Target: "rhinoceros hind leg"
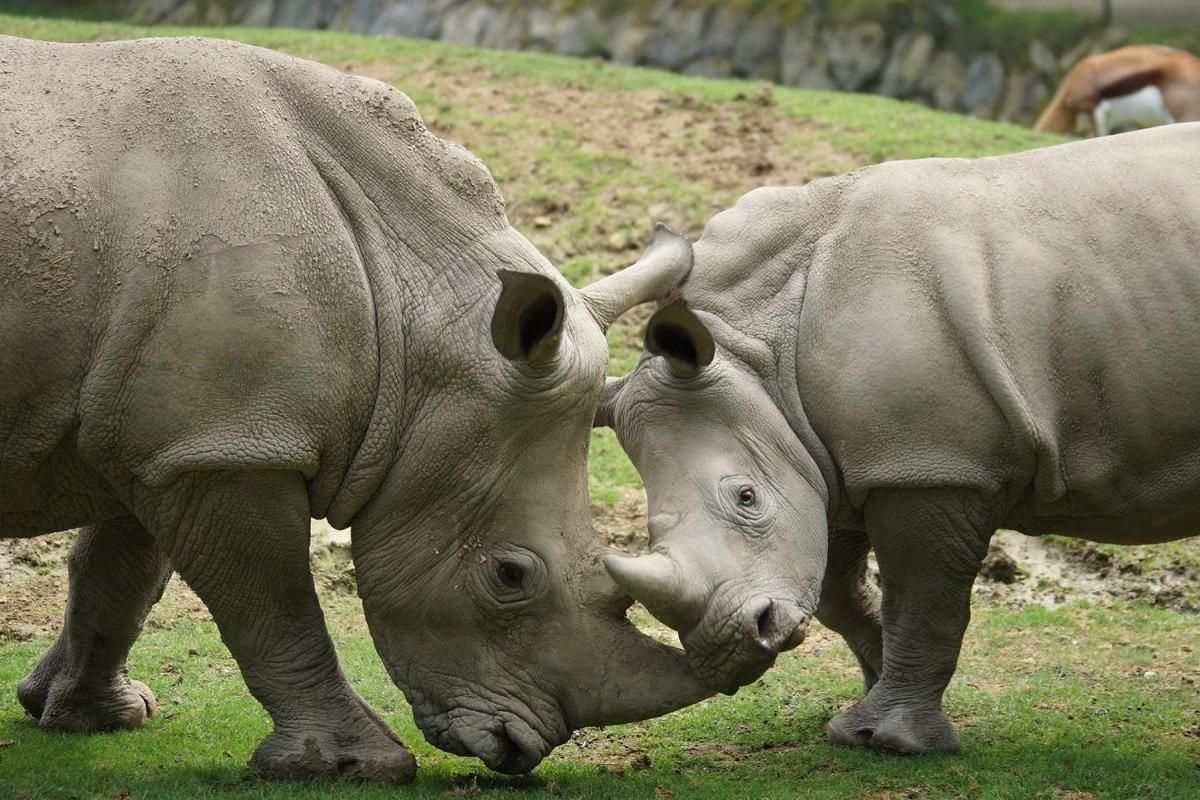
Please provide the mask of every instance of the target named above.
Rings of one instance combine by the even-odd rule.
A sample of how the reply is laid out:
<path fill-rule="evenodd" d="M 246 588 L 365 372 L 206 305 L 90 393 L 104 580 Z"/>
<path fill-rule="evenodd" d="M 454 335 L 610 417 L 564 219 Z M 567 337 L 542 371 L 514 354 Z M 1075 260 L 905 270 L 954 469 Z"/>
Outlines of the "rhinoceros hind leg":
<path fill-rule="evenodd" d="M 27 677 L 18 684 L 17 695 L 23 707 L 38 720 L 40 727 L 50 730 L 95 732 L 139 727 L 158 709 L 154 694 L 144 683 L 128 678 L 125 661 L 149 611 L 161 595 L 171 570 L 151 536 L 133 518 L 121 518 L 81 529 L 68 557 L 69 589 L 65 622 L 59 637 Z"/>
<path fill-rule="evenodd" d="M 882 670 L 883 645 L 879 590 L 866 576 L 867 557 L 870 549 L 870 542 L 866 534 L 856 531 L 835 529 L 830 531 L 827 565 L 817 615 L 820 622 L 843 637 L 858 661 L 863 674 L 865 689 L 868 693 L 877 681 Z"/>
<path fill-rule="evenodd" d="M 416 761 L 387 725 L 350 686 L 342 673 L 324 621 L 309 568 L 309 510 L 305 481 L 299 473 L 265 472 L 199 473 L 178 479 L 167 494 L 154 498 L 145 511 L 176 568 L 209 608 L 225 642 L 239 664 L 247 687 L 273 718 L 274 729 L 257 747 L 248 766 L 251 775 L 274 780 L 307 780 L 324 777 L 408 783 L 415 776 Z"/>
<path fill-rule="evenodd" d="M 880 677 L 863 701 L 832 719 L 825 730 L 831 742 L 911 754 L 958 749 L 958 737 L 941 707 L 943 694 L 957 666 L 958 655 L 970 615 L 970 590 L 998 519 L 999 500 L 977 492 L 956 489 L 930 490 L 872 490 L 863 515 L 879 562 L 882 584 L 883 657 Z"/>

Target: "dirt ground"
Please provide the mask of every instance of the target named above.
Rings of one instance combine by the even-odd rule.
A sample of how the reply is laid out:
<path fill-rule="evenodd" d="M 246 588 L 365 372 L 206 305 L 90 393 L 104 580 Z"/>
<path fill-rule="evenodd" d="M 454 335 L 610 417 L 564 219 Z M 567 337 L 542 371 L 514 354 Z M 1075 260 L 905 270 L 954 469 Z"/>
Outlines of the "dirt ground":
<path fill-rule="evenodd" d="M 1048 537 L 1034 537 L 1007 530 L 997 531 L 974 588 L 975 597 L 984 603 L 1015 606 L 1040 605 L 1048 608 L 1079 601 L 1101 604 L 1116 601 L 1143 602 L 1186 613 L 1200 612 L 1200 538 L 1168 545 L 1120 548 L 1116 555 L 1092 543 Z M 645 551 L 648 546 L 644 498 L 640 491 L 624 490 L 620 500 L 614 507 L 592 507 L 596 532 L 611 546 L 630 552 Z"/>
<path fill-rule="evenodd" d="M 404 87 L 424 86 L 436 91 L 437 103 L 422 105 L 422 114 L 429 128 L 477 152 L 495 145 L 495 134 L 484 125 L 456 124 L 439 109 L 471 109 L 471 119 L 542 119 L 572 136 L 582 148 L 637 154 L 639 161 L 678 170 L 712 188 L 747 191 L 763 184 L 768 174 L 773 184 L 800 184 L 829 171 L 830 162 L 844 160 L 847 170 L 859 165 L 827 143 L 808 148 L 808 158 L 783 157 L 782 146 L 788 138 L 822 128 L 814 121 L 788 118 L 772 111 L 775 101 L 771 84 L 748 84 L 746 92 L 727 102 L 707 102 L 688 94 L 676 95 L 644 90 L 616 91 L 523 82 L 516 88 L 506 91 L 486 71 L 457 70 L 450 76 L 434 61 L 427 69 L 403 72 L 394 64 L 347 62 L 341 66 L 345 71 Z M 540 166 L 532 161 L 529 172 L 536 173 Z"/>
<path fill-rule="evenodd" d="M 503 188 L 509 218 L 554 263 L 578 254 L 596 254 L 601 262 L 640 249 L 647 243 L 622 230 L 629 220 L 649 217 L 696 236 L 706 218 L 740 195 L 762 185 L 800 185 L 818 177 L 852 170 L 867 163 L 863 158 L 847 154 L 819 136 L 824 127 L 815 121 L 778 114 L 771 85 L 748 85 L 746 92 L 722 103 L 652 91 L 609 91 L 583 85 L 571 87 L 522 81 L 501 87 L 489 73 L 458 69 L 448 75 L 435 60 L 424 68 L 402 71 L 394 64 L 348 62 L 338 65 L 347 71 L 398 85 L 416 94 L 423 88 L 437 98 L 418 104 L 428 128 L 482 156 Z M 619 181 L 601 198 L 604 209 L 593 209 L 592 225 L 573 229 L 567 242 L 558 235 L 575 202 L 593 189 L 595 174 L 553 175 L 557 161 L 544 159 L 539 149 L 564 145 L 583 156 L 633 154 L 648 184 L 661 175 L 679 176 L 687 187 L 702 188 L 712 201 L 699 215 L 672 202 L 657 202 L 648 209 L 628 194 L 628 184 Z M 514 121 L 522 127 L 522 137 L 504 136 L 505 146 L 496 151 L 497 136 L 511 131 L 493 129 L 489 121 Z M 546 187 L 553 187 L 553 196 L 545 196 Z"/>
<path fill-rule="evenodd" d="M 1174 545 L 1121 548 L 1116 553 L 1089 543 L 1026 536 L 1012 531 L 998 531 L 974 589 L 977 602 L 992 605 L 1024 606 L 1035 604 L 1050 608 L 1079 600 L 1101 605 L 1124 601 L 1149 603 L 1183 613 L 1200 613 L 1200 538 Z M 66 556 L 74 534 L 67 532 L 32 539 L 0 540 L 0 641 L 23 641 L 57 630 L 61 624 L 67 591 Z M 626 488 L 615 506 L 592 506 L 596 533 L 609 545 L 627 552 L 643 552 L 648 546 L 643 492 Z M 313 575 L 321 592 L 354 593 L 354 568 L 349 555 L 349 531 L 335 531 L 322 521 L 313 521 Z M 203 603 L 175 576 L 171 581 L 162 601 L 147 624 L 166 627 L 179 620 L 207 617 Z"/>

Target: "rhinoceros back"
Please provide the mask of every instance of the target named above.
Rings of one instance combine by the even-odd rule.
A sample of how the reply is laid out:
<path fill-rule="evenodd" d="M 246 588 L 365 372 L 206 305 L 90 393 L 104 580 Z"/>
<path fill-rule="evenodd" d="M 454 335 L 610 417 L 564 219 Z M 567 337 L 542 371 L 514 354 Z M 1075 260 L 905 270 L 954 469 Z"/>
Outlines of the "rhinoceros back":
<path fill-rule="evenodd" d="M 506 225 L 494 183 L 473 158 L 428 134 L 408 99 L 386 86 L 277 53 L 228 42 L 184 38 L 67 46 L 0 37 L 0 368 L 7 377 L 0 390 L 0 527 L 19 530 L 59 528 L 115 510 L 127 501 L 114 486 L 168 481 L 182 470 L 251 467 L 298 469 L 311 480 L 315 512 L 333 494 L 369 424 L 379 378 L 380 336 L 400 338 L 400 314 L 374 302 L 380 291 L 402 300 L 410 264 L 395 263 L 380 241 L 400 240 L 413 261 L 433 261 L 447 244 L 438 216 L 456 219 L 461 240 Z"/>
<path fill-rule="evenodd" d="M 846 193 L 838 220 L 825 234 L 823 256 L 811 269 L 801 332 L 808 361 L 798 365 L 812 419 L 859 497 L 875 485 L 965 485 L 1007 492 L 1017 506 L 1013 522 L 1031 531 L 1088 526 L 1090 536 L 1154 541 L 1200 522 L 1200 418 L 1194 411 L 1200 388 L 1200 188 L 1200 125 L 1188 124 L 989 159 L 899 162 L 863 171 Z M 1161 520 L 1133 532 L 1117 530 L 1133 517 Z"/>

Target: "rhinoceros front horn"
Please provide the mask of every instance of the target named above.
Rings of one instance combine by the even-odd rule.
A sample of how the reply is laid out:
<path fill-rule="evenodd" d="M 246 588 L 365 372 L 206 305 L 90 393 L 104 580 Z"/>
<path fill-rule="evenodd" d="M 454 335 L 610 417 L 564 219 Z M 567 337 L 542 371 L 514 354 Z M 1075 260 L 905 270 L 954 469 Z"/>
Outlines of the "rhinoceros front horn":
<path fill-rule="evenodd" d="M 636 263 L 616 273 L 593 283 L 581 290 L 584 301 L 602 330 L 606 331 L 615 320 L 635 305 L 663 298 L 687 278 L 693 263 L 692 243 L 686 236 L 676 233 L 661 223 L 657 223 L 653 240 Z"/>
<path fill-rule="evenodd" d="M 611 554 L 604 557 L 603 561 L 606 569 L 616 584 L 627 594 L 644 605 L 651 614 L 670 627 L 681 630 L 687 627 L 687 621 L 680 618 L 679 611 L 683 586 L 678 569 L 674 562 L 662 553 L 653 553 L 637 556 L 622 556 Z"/>

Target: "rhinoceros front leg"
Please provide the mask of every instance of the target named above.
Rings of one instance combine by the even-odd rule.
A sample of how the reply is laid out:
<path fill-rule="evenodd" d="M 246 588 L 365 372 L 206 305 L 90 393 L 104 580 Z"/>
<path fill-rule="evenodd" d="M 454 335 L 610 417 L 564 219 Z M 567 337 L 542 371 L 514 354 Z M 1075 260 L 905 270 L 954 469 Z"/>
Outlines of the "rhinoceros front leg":
<path fill-rule="evenodd" d="M 140 726 L 156 709 L 156 698 L 146 685 L 127 676 L 126 659 L 148 612 L 161 596 L 171 569 L 154 540 L 134 518 L 120 518 L 81 529 L 68 557 L 69 590 L 64 624 L 59 636 L 32 671 L 18 686 L 18 700 L 44 729 L 67 731 L 102 731 Z"/>
<path fill-rule="evenodd" d="M 816 616 L 821 623 L 842 636 L 857 659 L 862 670 L 866 692 L 877 682 L 882 669 L 883 643 L 879 589 L 866 577 L 867 558 L 871 545 L 867 534 L 857 531 L 836 529 L 830 531 L 826 571 Z"/>
<path fill-rule="evenodd" d="M 872 490 L 864 509 L 865 522 L 878 559 L 882 581 L 883 665 L 880 678 L 862 701 L 828 722 L 825 733 L 833 743 L 874 747 L 904 753 L 956 750 L 959 743 L 954 727 L 942 710 L 942 695 L 954 672 L 965 629 L 969 620 L 971 587 L 996 526 L 995 503 L 978 493 L 954 490 Z"/>
<path fill-rule="evenodd" d="M 315 591 L 309 564 L 309 512 L 304 479 L 297 473 L 263 471 L 232 474 L 202 473 L 181 478 L 168 491 L 144 504 L 172 564 L 207 605 L 250 690 L 271 716 L 275 729 L 257 747 L 250 761 L 251 769 L 266 778 L 305 780 L 322 776 L 340 776 L 358 780 L 410 781 L 416 772 L 415 760 L 387 725 L 348 684 L 341 671 Z"/>

